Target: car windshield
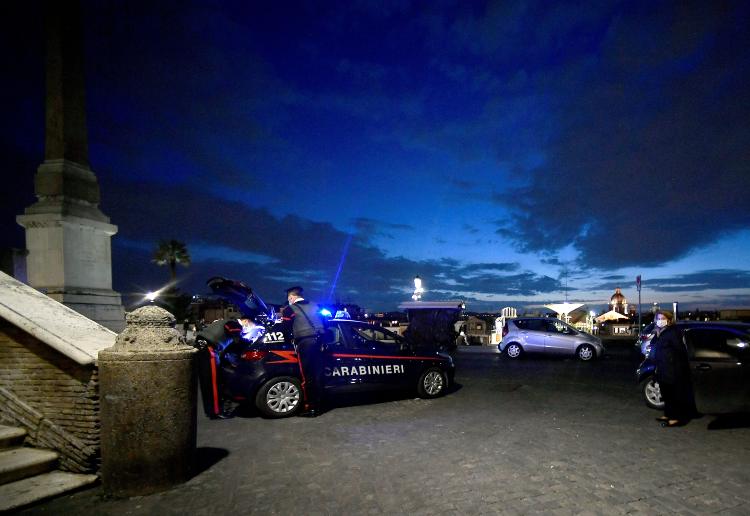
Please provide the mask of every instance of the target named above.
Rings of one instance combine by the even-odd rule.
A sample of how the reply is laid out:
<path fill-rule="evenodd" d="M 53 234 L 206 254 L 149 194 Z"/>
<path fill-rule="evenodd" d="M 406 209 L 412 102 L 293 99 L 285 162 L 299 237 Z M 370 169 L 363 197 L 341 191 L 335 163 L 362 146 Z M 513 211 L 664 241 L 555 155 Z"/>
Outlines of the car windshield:
<path fill-rule="evenodd" d="M 367 340 L 380 342 L 387 344 L 393 344 L 400 343 L 403 339 L 399 336 L 387 330 L 379 328 L 360 326 L 353 326 L 353 333 Z"/>

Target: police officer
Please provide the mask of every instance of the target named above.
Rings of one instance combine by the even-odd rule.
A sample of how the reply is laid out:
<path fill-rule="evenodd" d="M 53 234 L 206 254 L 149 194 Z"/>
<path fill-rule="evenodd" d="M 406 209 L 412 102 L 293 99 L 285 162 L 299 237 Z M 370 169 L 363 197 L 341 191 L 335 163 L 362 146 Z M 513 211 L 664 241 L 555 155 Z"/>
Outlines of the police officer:
<path fill-rule="evenodd" d="M 319 314 L 319 307 L 316 303 L 303 299 L 303 287 L 295 286 L 286 290 L 288 304 L 282 310 L 283 330 L 286 338 L 292 337 L 298 355 L 302 377 L 302 387 L 305 400 L 305 406 L 306 416 L 315 417 L 320 413 L 322 396 L 321 387 L 321 382 L 323 366 L 321 350 L 325 328 L 324 322 Z"/>
<path fill-rule="evenodd" d="M 198 332 L 196 336 L 196 346 L 199 350 L 198 357 L 198 373 L 204 410 L 207 416 L 212 419 L 225 419 L 233 417 L 231 406 L 231 400 L 226 399 L 224 392 L 224 379 L 222 373 L 221 364 L 228 350 L 235 344 L 241 342 L 243 331 L 247 328 L 253 326 L 252 320 L 244 315 L 237 319 L 218 319 Z"/>

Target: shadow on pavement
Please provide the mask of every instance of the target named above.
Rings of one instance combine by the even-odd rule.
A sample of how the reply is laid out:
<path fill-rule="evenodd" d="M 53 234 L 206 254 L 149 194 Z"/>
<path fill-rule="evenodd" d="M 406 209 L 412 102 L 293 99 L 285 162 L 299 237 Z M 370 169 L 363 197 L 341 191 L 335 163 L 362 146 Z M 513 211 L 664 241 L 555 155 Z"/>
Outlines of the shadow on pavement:
<path fill-rule="evenodd" d="M 750 428 L 750 413 L 742 413 L 740 414 L 729 414 L 717 416 L 714 420 L 709 423 L 707 428 L 710 430 L 721 430 L 743 428 Z"/>
<path fill-rule="evenodd" d="M 332 409 L 344 407 L 375 404 L 417 398 L 416 392 L 410 394 L 403 391 L 386 391 L 384 392 L 338 394 L 329 396 L 325 403 L 326 407 L 326 412 Z M 446 392 L 445 396 L 449 396 L 463 388 L 461 384 L 454 382 Z"/>
<path fill-rule="evenodd" d="M 196 450 L 194 469 L 192 477 L 198 476 L 229 455 L 229 451 L 223 448 L 203 447 L 198 447 Z"/>
<path fill-rule="evenodd" d="M 233 416 L 241 418 L 255 418 L 262 417 L 258 410 L 253 403 L 247 402 L 238 405 L 233 412 Z"/>

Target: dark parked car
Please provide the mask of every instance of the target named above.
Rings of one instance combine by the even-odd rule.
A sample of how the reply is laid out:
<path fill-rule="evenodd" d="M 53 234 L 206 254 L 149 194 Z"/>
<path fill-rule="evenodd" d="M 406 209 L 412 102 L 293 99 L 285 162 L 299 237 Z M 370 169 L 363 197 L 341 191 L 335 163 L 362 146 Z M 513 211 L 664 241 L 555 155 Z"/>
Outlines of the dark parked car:
<path fill-rule="evenodd" d="M 325 394 L 346 393 L 359 393 L 388 390 L 412 391 L 424 398 L 443 396 L 453 381 L 455 370 L 452 357 L 446 353 L 433 350 L 417 349 L 411 341 L 378 326 L 348 319 L 327 321 L 327 334 L 322 343 L 323 390 Z M 293 343 L 287 340 L 273 314 L 253 291 L 243 283 L 222 278 L 209 279 L 209 285 L 215 293 L 229 300 L 244 314 L 264 323 L 266 330 L 262 338 L 231 350 L 221 362 L 226 397 L 237 402 L 254 404 L 260 412 L 270 417 L 286 417 L 296 415 L 303 406 L 299 364 Z"/>
<path fill-rule="evenodd" d="M 725 322 L 679 322 L 675 325 L 681 333 L 687 349 L 696 408 L 700 413 L 709 414 L 744 412 L 750 411 L 750 324 Z M 664 407 L 658 384 L 653 378 L 655 368 L 652 351 L 639 367 L 636 374 L 647 406 L 659 409 Z"/>
<path fill-rule="evenodd" d="M 640 350 L 640 352 L 644 358 L 648 357 L 651 347 L 651 339 L 653 338 L 654 334 L 656 328 L 653 322 L 648 325 L 644 327 L 639 338 L 636 343 Z"/>

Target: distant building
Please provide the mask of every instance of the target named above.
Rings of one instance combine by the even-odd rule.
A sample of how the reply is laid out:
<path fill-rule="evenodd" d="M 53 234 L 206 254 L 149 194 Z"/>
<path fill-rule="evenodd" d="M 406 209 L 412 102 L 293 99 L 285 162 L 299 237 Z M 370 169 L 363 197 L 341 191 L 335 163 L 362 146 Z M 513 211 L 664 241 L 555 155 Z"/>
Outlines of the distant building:
<path fill-rule="evenodd" d="M 624 315 L 628 315 L 628 305 L 627 301 L 625 297 L 622 293 L 620 287 L 617 287 L 614 294 L 611 296 L 610 303 L 611 310 Z"/>
<path fill-rule="evenodd" d="M 725 309 L 719 311 L 719 315 L 721 320 L 735 321 L 750 322 L 750 308 L 737 308 L 733 309 Z"/>
<path fill-rule="evenodd" d="M 407 314 L 403 312 L 377 312 L 379 313 L 365 314 L 367 316 L 364 319 L 366 322 L 380 326 L 388 330 L 403 336 L 408 326 Z"/>
<path fill-rule="evenodd" d="M 517 317 L 517 309 L 513 307 L 506 307 L 501 310 L 501 315 L 495 319 L 494 327 L 491 331 L 489 345 L 496 345 L 500 343 L 502 339 L 502 330 L 507 319 L 512 319 Z"/>
<path fill-rule="evenodd" d="M 465 334 L 469 344 L 488 345 L 490 344 L 491 330 L 491 324 L 487 321 L 481 318 L 474 316 L 469 316 L 464 322 Z"/>
<path fill-rule="evenodd" d="M 197 323 L 207 325 L 219 319 L 230 319 L 239 317 L 240 313 L 236 306 L 221 298 L 210 296 L 195 296 L 190 306 L 191 319 Z"/>

